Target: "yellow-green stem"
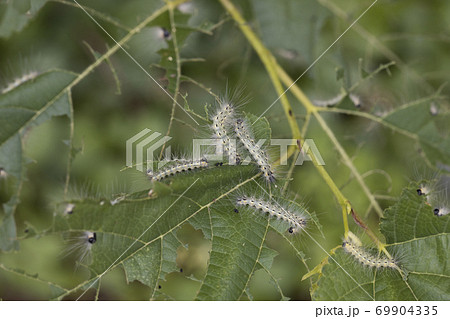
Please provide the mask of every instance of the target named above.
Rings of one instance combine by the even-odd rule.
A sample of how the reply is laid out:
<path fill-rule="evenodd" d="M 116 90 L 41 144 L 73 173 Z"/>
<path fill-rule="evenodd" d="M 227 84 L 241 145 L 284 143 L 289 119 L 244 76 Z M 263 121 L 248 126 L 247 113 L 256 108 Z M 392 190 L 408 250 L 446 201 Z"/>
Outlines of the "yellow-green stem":
<path fill-rule="evenodd" d="M 302 142 L 301 134 L 292 109 L 286 96 L 279 77 L 278 66 L 275 59 L 269 50 L 267 50 L 237 9 L 229 0 L 219 0 L 238 25 L 241 30 L 260 58 L 264 65 L 274 86 L 276 91 L 280 98 L 282 105 L 290 126 L 293 138 Z M 314 165 L 320 174 L 332 191 L 339 203 L 342 209 L 345 237 L 348 232 L 348 224 L 347 215 L 351 210 L 351 206 L 349 202 L 341 192 L 323 166 L 319 165 L 311 149 L 308 153 L 310 156 Z M 315 110 L 314 106 L 304 94 L 300 90 L 300 100 L 309 112 L 314 114 Z M 288 156 L 291 156 L 295 151 L 295 147 L 289 149 Z"/>
<path fill-rule="evenodd" d="M 311 112 L 319 123 L 321 127 L 328 136 L 342 157 L 344 162 L 350 170 L 358 182 L 372 205 L 379 216 L 382 217 L 383 213 L 381 208 L 373 195 L 365 183 L 362 176 L 357 170 L 352 161 L 340 143 L 319 112 L 317 107 L 312 104 L 312 103 L 301 90 L 297 85 L 293 85 L 293 81 L 285 71 L 277 64 L 277 71 L 280 78 L 286 86 L 290 87 L 293 94 L 303 104 L 307 110 Z"/>
<path fill-rule="evenodd" d="M 174 15 L 174 11 L 176 7 L 174 6 L 172 1 L 168 0 L 166 2 L 168 6 L 169 17 L 171 29 L 172 40 L 174 49 L 175 57 L 174 57 L 176 64 L 176 80 L 175 78 L 176 83 L 173 98 L 172 108 L 168 128 L 165 137 L 169 136 L 172 126 L 175 114 L 175 110 L 176 108 L 180 85 L 181 68 L 180 57 L 177 38 L 176 32 L 176 28 Z M 163 143 L 161 150 L 159 160 L 163 158 L 164 151 L 166 146 L 166 142 Z"/>
<path fill-rule="evenodd" d="M 264 47 L 259 39 L 238 11 L 230 1 L 226 0 L 219 0 L 222 4 L 231 15 L 258 55 L 263 63 L 273 84 L 278 95 L 280 95 L 280 99 L 290 127 L 294 139 L 301 139 L 301 134 L 292 109 L 286 96 L 281 82 L 277 74 L 275 60 L 271 53 Z"/>

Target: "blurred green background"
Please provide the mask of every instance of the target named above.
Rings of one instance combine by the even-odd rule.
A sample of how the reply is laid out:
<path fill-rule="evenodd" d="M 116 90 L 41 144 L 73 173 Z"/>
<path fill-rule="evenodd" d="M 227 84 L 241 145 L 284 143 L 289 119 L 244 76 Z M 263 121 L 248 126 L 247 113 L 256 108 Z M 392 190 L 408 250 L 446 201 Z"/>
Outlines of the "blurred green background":
<path fill-rule="evenodd" d="M 396 60 L 396 65 L 380 73 L 360 87 L 363 111 L 379 115 L 403 104 L 430 95 L 446 82 L 450 73 L 450 1 L 378 1 L 351 30 L 342 37 L 297 83 L 311 99 L 329 99 L 339 94 L 341 87 L 349 87 L 358 82 L 361 70 L 370 73 L 383 64 Z M 102 192 L 115 193 L 132 188 L 132 177 L 119 172 L 125 165 L 125 141 L 144 128 L 166 133 L 173 103 L 150 78 L 123 52 L 119 51 L 110 58 L 120 82 L 120 95 L 110 68 L 104 63 L 73 89 L 75 135 L 73 145 L 81 150 L 74 159 L 71 175 L 71 189 L 82 190 L 91 185 Z M 216 26 L 210 35 L 194 31 L 189 35 L 180 52 L 183 59 L 198 58 L 202 60 L 183 64 L 182 73 L 220 95 L 225 93 L 227 85 L 232 88 L 241 86 L 250 100 L 244 110 L 259 115 L 278 97 L 262 64 L 235 24 L 216 0 L 192 1 L 181 9 L 190 11 L 189 26 Z M 373 1 L 253 0 L 234 1 L 250 24 L 292 78 L 297 78 Z M 95 60 L 87 45 L 102 53 L 115 44 L 71 1 L 48 1 L 22 31 L 0 40 L 0 73 L 3 86 L 16 77 L 30 70 L 42 71 L 57 68 L 80 73 Z M 378 195 L 381 208 L 387 208 L 412 176 L 425 165 L 418 146 L 414 141 L 367 120 L 346 115 L 324 114 L 326 120 L 361 173 L 367 173 L 366 181 L 372 192 Z M 69 138 L 69 119 L 60 116 L 28 132 L 25 141 L 26 156 L 31 159 L 16 216 L 19 237 L 31 225 L 41 232 L 51 226 L 54 202 L 62 199 L 66 170 L 68 149 L 64 141 Z M 20 251 L 0 253 L 0 262 L 8 267 L 20 269 L 65 287 L 74 287 L 89 275 L 75 267 L 75 256 L 64 256 L 64 240 L 55 235 L 20 240 Z M 343 232 L 340 209 L 330 190 L 309 161 L 295 169 L 290 191 L 317 213 L 326 236 L 314 235 L 327 251 L 339 245 Z M 205 275 L 209 245 L 200 232 L 186 224 L 177 232 L 187 248 L 179 248 L 177 262 L 184 272 L 170 274 L 162 285 L 162 291 L 176 299 L 192 299 L 200 284 L 187 277 L 201 278 Z M 326 164 L 326 169 L 359 213 L 376 229 L 378 220 L 363 192 L 341 160 L 333 145 L 313 119 L 305 137 L 313 138 Z M 273 266 L 273 273 L 281 279 L 280 284 L 287 297 L 298 300 L 309 300 L 309 281 L 300 281 L 306 270 L 283 240 L 271 233 L 268 245 L 279 252 Z M 165 3 L 160 1 L 122 1 L 98 0 L 78 2 L 114 18 L 130 29 Z M 125 48 L 163 85 L 167 85 L 165 71 L 156 65 L 161 60 L 156 51 L 168 45 L 154 27 L 136 36 Z M 46 300 L 49 295 L 49 288 L 0 269 L 0 298 L 7 300 Z M 117 269 L 105 276 L 100 295 L 101 300 L 147 300 L 151 289 L 137 282 L 127 283 L 123 271 Z M 206 127 L 198 127 L 177 106 L 174 124 L 170 133 L 172 150 L 181 153 L 191 148 L 191 139 L 206 133 Z M 203 115 L 205 105 L 214 104 L 214 98 L 194 83 L 182 82 L 181 89 L 193 111 Z M 279 300 L 277 290 L 269 284 L 265 273 L 257 271 L 251 282 L 250 291 L 256 300 Z M 276 103 L 266 115 L 271 125 L 273 138 L 290 138 L 290 132 L 280 103 Z M 305 253 L 309 267 L 313 267 L 326 257 L 325 252 L 305 237 L 300 248 Z M 128 31 L 98 19 L 116 40 L 124 37 Z M 301 127 L 303 123 L 304 108 L 289 96 Z M 7 180 L 1 179 L 0 200 L 4 204 L 9 197 Z M 439 110 L 447 111 L 447 99 L 439 100 Z M 0 17 L 4 16 L 9 2 L 2 1 Z M 449 87 L 445 86 L 440 95 L 448 97 Z M 83 297 L 93 299 L 89 293 Z"/>

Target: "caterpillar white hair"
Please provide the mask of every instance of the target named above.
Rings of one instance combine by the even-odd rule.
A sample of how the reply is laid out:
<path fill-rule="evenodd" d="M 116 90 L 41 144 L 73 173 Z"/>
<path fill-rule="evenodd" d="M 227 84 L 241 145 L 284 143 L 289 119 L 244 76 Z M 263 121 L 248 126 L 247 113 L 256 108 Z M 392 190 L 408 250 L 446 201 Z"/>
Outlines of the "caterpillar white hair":
<path fill-rule="evenodd" d="M 111 183 L 106 189 L 102 189 L 98 186 L 91 183 L 71 183 L 66 194 L 53 193 L 54 201 L 57 202 L 58 208 L 54 213 L 57 214 L 61 213 L 64 215 L 71 215 L 75 213 L 77 208 L 76 203 L 81 201 L 90 200 L 98 202 L 102 206 L 108 203 L 113 206 L 126 199 L 128 194 L 132 192 L 126 184 L 120 184 L 117 180 L 116 183 Z M 61 203 L 61 197 L 64 196 L 64 199 Z"/>
<path fill-rule="evenodd" d="M 346 92 L 342 92 L 337 95 L 336 96 L 326 100 L 312 100 L 313 104 L 317 106 L 324 107 L 332 107 L 341 103 L 347 95 L 347 93 Z M 349 98 L 356 108 L 361 108 L 361 97 L 353 93 L 349 93 L 348 96 Z"/>
<path fill-rule="evenodd" d="M 345 252 L 351 255 L 360 263 L 365 266 L 372 268 L 374 267 L 378 269 L 387 268 L 401 270 L 397 264 L 394 259 L 384 256 L 380 256 L 374 255 L 364 249 L 361 242 L 353 233 L 349 232 L 347 237 L 344 241 L 342 245 Z"/>
<path fill-rule="evenodd" d="M 2 168 L 0 168 L 0 179 L 8 177 L 8 173 Z"/>
<path fill-rule="evenodd" d="M 157 171 L 149 170 L 147 172 L 147 176 L 153 181 L 160 181 L 168 177 L 178 174 L 208 167 L 208 161 L 204 158 L 196 160 L 185 160 L 183 159 L 175 160 L 174 163 L 166 167 L 164 167 Z"/>
<path fill-rule="evenodd" d="M 343 92 L 336 95 L 336 96 L 329 99 L 323 100 L 316 99 L 312 100 L 312 103 L 317 106 L 323 107 L 327 107 L 334 106 L 338 104 L 345 98 L 346 94 L 347 93 Z"/>
<path fill-rule="evenodd" d="M 262 211 L 263 213 L 267 213 L 270 217 L 274 217 L 282 220 L 288 223 L 289 226 L 288 231 L 293 234 L 297 233 L 304 229 L 307 225 L 307 221 L 308 219 L 307 215 L 298 210 L 295 211 L 290 208 L 284 207 L 274 201 L 269 201 L 264 199 L 260 199 L 252 196 L 243 196 L 239 196 L 236 200 L 236 206 L 245 206 L 253 208 L 253 209 Z"/>
<path fill-rule="evenodd" d="M 66 251 L 66 255 L 73 253 L 77 255 L 79 264 L 90 264 L 92 261 L 91 251 L 93 246 L 97 241 L 97 233 L 89 231 L 84 231 L 78 236 L 73 237 L 66 241 L 69 245 Z"/>
<path fill-rule="evenodd" d="M 439 217 L 442 216 L 448 215 L 450 213 L 450 209 L 447 202 L 447 204 L 445 204 L 439 205 L 434 207 L 433 211 L 435 215 Z"/>
<path fill-rule="evenodd" d="M 18 87 L 24 83 L 33 79 L 37 77 L 39 73 L 35 71 L 31 71 L 21 76 L 16 78 L 11 82 L 6 85 L 1 91 L 2 94 L 9 92 Z"/>
<path fill-rule="evenodd" d="M 65 206 L 64 211 L 64 215 L 68 215 L 73 214 L 74 208 L 75 208 L 75 204 L 71 203 L 69 203 Z"/>
<path fill-rule="evenodd" d="M 447 189 L 446 188 L 442 190 L 437 194 L 431 197 L 430 201 L 429 201 L 431 206 L 433 210 L 434 215 L 435 215 L 439 217 L 447 215 L 450 213 L 450 203 L 448 197 Z"/>
<path fill-rule="evenodd" d="M 246 122 L 242 119 L 238 119 L 235 123 L 235 131 L 237 136 L 244 146 L 249 152 L 258 165 L 263 176 L 267 182 L 275 182 L 275 176 L 272 168 L 269 162 L 269 158 L 265 150 L 257 143 L 256 144 L 254 140 L 250 129 Z"/>
<path fill-rule="evenodd" d="M 240 164 L 240 157 L 237 151 L 235 142 L 230 137 L 228 133 L 229 129 L 233 122 L 235 117 L 235 106 L 226 100 L 222 100 L 219 104 L 217 111 L 213 114 L 212 119 L 213 123 L 211 127 L 213 132 L 213 137 L 219 140 L 223 147 L 224 154 L 229 156 L 229 161 L 230 165 Z"/>
<path fill-rule="evenodd" d="M 430 197 L 436 193 L 437 182 L 435 181 L 423 181 L 425 182 L 421 182 L 418 189 L 417 190 L 417 194 L 420 196 L 426 196 L 427 198 Z"/>
<path fill-rule="evenodd" d="M 412 180 L 419 183 L 419 187 L 417 189 L 417 194 L 420 196 L 425 196 L 429 201 L 432 196 L 436 195 L 439 187 L 438 182 L 440 178 L 439 172 L 431 169 L 425 168 L 420 169 L 416 167 L 414 167 L 413 179 Z"/>
<path fill-rule="evenodd" d="M 443 176 L 440 176 L 439 172 L 433 171 L 425 172 L 427 176 L 423 176 L 425 179 L 420 182 L 416 193 L 420 196 L 425 196 L 427 202 L 432 208 L 434 215 L 440 217 L 446 215 L 450 213 L 450 204 L 448 196 L 448 185 Z M 415 174 L 418 174 L 417 170 Z"/>

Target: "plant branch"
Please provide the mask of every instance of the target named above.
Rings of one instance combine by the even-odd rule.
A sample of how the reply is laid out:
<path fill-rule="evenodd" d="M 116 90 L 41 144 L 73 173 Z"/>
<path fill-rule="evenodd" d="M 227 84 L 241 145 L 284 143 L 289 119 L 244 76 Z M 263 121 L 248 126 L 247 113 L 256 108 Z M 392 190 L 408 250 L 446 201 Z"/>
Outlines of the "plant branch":
<path fill-rule="evenodd" d="M 167 131 L 165 137 L 169 136 L 173 122 L 175 114 L 175 108 L 176 108 L 180 85 L 181 69 L 180 57 L 177 38 L 176 32 L 176 28 L 174 14 L 174 9 L 176 8 L 171 1 L 165 1 L 169 7 L 168 12 L 169 10 L 169 16 L 171 28 L 171 33 L 175 56 L 176 70 L 175 89 L 173 95 L 173 100 L 171 114 L 169 123 Z M 161 160 L 166 146 L 166 141 L 162 146 L 160 154 L 159 160 Z"/>
<path fill-rule="evenodd" d="M 274 86 L 277 93 L 280 97 L 281 103 L 289 124 L 294 139 L 301 139 L 301 134 L 292 109 L 286 95 L 284 94 L 284 90 L 280 80 L 277 74 L 275 58 L 272 55 L 269 50 L 266 49 L 260 40 L 249 26 L 248 24 L 234 6 L 229 0 L 219 0 L 230 14 L 246 37 L 260 58 L 264 65 Z"/>
<path fill-rule="evenodd" d="M 64 192 L 64 199 L 65 201 L 68 193 L 68 192 L 70 180 L 70 175 L 73 159 L 74 154 L 73 153 L 73 148 L 74 126 L 74 119 L 73 104 L 72 99 L 71 92 L 69 89 L 68 94 L 68 99 L 70 107 L 70 113 L 69 120 L 70 122 L 69 127 L 68 158 L 66 170 L 66 176 Z"/>
<path fill-rule="evenodd" d="M 352 161 L 332 131 L 318 111 L 319 109 L 315 106 L 311 102 L 296 84 L 292 85 L 293 81 L 285 71 L 281 67 L 277 65 L 277 70 L 280 78 L 286 86 L 290 87 L 294 96 L 304 105 L 307 110 L 311 112 L 319 123 L 322 129 L 328 136 L 342 157 L 345 164 L 350 170 L 355 177 L 364 192 L 368 198 L 371 204 L 374 208 L 379 216 L 382 217 L 383 213 L 381 208 L 373 195 L 365 183 L 363 178 L 354 165 Z M 347 213 L 351 213 L 348 210 Z"/>
<path fill-rule="evenodd" d="M 382 54 L 390 60 L 394 61 L 405 73 L 420 85 L 430 91 L 434 88 L 419 74 L 414 70 L 409 67 L 405 62 L 403 62 L 399 56 L 389 48 L 382 43 L 377 37 L 372 34 L 362 26 L 355 22 L 353 29 L 366 41 L 375 48 Z M 350 21 L 349 14 L 340 8 L 334 3 L 328 0 L 317 0 L 321 5 L 331 11 L 335 16 L 340 18 L 346 21 Z"/>
<path fill-rule="evenodd" d="M 249 26 L 237 9 L 229 0 L 219 0 L 224 7 L 236 22 L 247 39 L 257 53 L 264 65 L 269 75 L 281 102 L 291 130 L 293 138 L 297 140 L 297 144 L 303 145 L 300 131 L 293 112 L 281 83 L 283 79 L 280 75 L 278 64 L 270 51 L 265 48 L 261 41 Z M 320 165 L 310 149 L 308 153 L 315 167 L 332 191 L 339 203 L 342 209 L 343 221 L 344 225 L 345 235 L 349 232 L 347 216 L 351 210 L 351 206 L 349 202 L 341 192 L 327 172 L 324 167 Z M 305 106 L 308 112 L 317 113 L 314 106 L 310 101 L 299 88 L 297 91 L 299 99 Z M 292 155 L 297 150 L 292 146 L 288 152 L 288 157 Z"/>

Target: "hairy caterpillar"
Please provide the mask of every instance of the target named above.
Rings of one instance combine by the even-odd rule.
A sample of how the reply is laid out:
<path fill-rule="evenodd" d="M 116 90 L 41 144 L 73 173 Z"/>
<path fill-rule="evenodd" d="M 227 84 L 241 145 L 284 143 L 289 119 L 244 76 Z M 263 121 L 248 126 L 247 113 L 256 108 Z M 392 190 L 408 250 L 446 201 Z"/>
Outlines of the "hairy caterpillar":
<path fill-rule="evenodd" d="M 437 104 L 434 101 L 430 103 L 430 114 L 434 116 L 438 115 L 439 113 L 439 108 Z"/>
<path fill-rule="evenodd" d="M 256 162 L 260 169 L 262 173 L 264 178 L 269 182 L 275 182 L 275 177 L 271 166 L 269 163 L 269 159 L 265 151 L 255 142 L 250 133 L 248 126 L 243 119 L 238 119 L 235 124 L 235 131 L 237 136 L 244 146 L 250 153 L 253 158 Z"/>
<path fill-rule="evenodd" d="M 361 108 L 361 100 L 360 96 L 356 95 L 352 93 L 350 93 L 349 96 L 350 99 L 353 103 L 356 108 Z"/>
<path fill-rule="evenodd" d="M 437 184 L 434 180 L 433 182 L 422 182 L 417 190 L 417 194 L 420 196 L 429 196 L 434 193 L 435 193 Z"/>
<path fill-rule="evenodd" d="M 37 77 L 38 76 L 38 72 L 34 71 L 32 71 L 28 73 L 23 75 L 22 76 L 15 79 L 5 87 L 2 89 L 1 93 L 4 94 L 10 91 L 11 91 L 22 84 Z"/>
<path fill-rule="evenodd" d="M 227 127 L 232 121 L 234 113 L 234 107 L 228 102 L 222 101 L 218 110 L 216 114 L 212 118 L 213 122 L 212 127 L 214 134 L 214 138 L 219 139 L 223 146 L 225 154 L 229 156 L 229 161 L 231 165 L 240 164 L 240 157 L 237 151 L 235 143 L 233 143 L 227 133 Z"/>
<path fill-rule="evenodd" d="M 8 173 L 2 168 L 0 168 L 0 179 L 2 178 L 6 178 L 8 175 Z"/>
<path fill-rule="evenodd" d="M 425 177 L 425 180 L 421 181 L 417 190 L 417 194 L 420 196 L 425 196 L 427 204 L 431 206 L 433 210 L 434 215 L 438 216 L 438 217 L 446 215 L 450 213 L 450 203 L 448 197 L 448 186 L 442 179 L 438 172 L 430 172 L 430 171 L 423 174 L 427 176 L 416 176 L 419 177 Z M 416 170 L 416 175 L 419 175 Z"/>
<path fill-rule="evenodd" d="M 185 2 L 177 6 L 179 11 L 185 14 L 192 14 L 194 13 L 196 8 L 192 2 Z"/>
<path fill-rule="evenodd" d="M 162 38 L 166 40 L 171 40 L 171 35 L 170 31 L 166 29 L 163 27 L 162 26 L 159 30 L 158 34 L 160 38 Z"/>
<path fill-rule="evenodd" d="M 159 181 L 170 176 L 180 173 L 208 167 L 208 161 L 203 158 L 199 160 L 178 160 L 179 163 L 173 165 L 165 168 L 164 167 L 160 170 L 156 172 L 149 170 L 147 172 L 147 176 L 153 181 Z"/>
<path fill-rule="evenodd" d="M 450 213 L 450 207 L 449 209 L 448 205 L 438 205 L 440 206 L 436 206 L 433 211 L 436 216 L 442 216 L 446 215 Z"/>
<path fill-rule="evenodd" d="M 427 200 L 430 200 L 432 196 L 436 195 L 440 177 L 439 171 L 434 170 L 427 168 L 422 168 L 414 167 L 413 176 L 411 180 L 418 183 L 420 185 L 417 189 L 417 194 L 420 196 L 426 196 Z"/>
<path fill-rule="evenodd" d="M 332 107 L 342 102 L 342 101 L 347 95 L 345 92 L 342 92 L 336 96 L 327 100 L 314 100 L 312 101 L 314 105 L 324 107 Z M 349 98 L 356 108 L 361 108 L 361 99 L 358 95 L 351 93 L 348 96 Z"/>
<path fill-rule="evenodd" d="M 305 228 L 307 224 L 307 217 L 299 212 L 293 212 L 278 205 L 275 205 L 267 201 L 250 196 L 241 196 L 236 199 L 236 205 L 241 206 L 248 206 L 256 209 L 268 214 L 272 217 L 286 221 L 289 225 L 288 231 L 293 234 L 298 232 Z"/>
<path fill-rule="evenodd" d="M 94 244 L 96 241 L 97 240 L 96 233 L 87 232 L 86 234 L 87 240 L 89 244 Z"/>
<path fill-rule="evenodd" d="M 443 190 L 438 194 L 432 197 L 430 201 L 430 204 L 433 209 L 433 213 L 438 217 L 446 215 L 450 213 L 450 204 L 447 195 L 447 189 Z"/>
<path fill-rule="evenodd" d="M 73 211 L 75 207 L 75 205 L 71 203 L 68 203 L 65 208 L 64 210 L 64 214 L 67 215 L 73 214 Z"/>
<path fill-rule="evenodd" d="M 399 267 L 393 259 L 382 256 L 377 256 L 373 255 L 365 250 L 362 246 L 360 241 L 353 233 L 349 232 L 348 237 L 344 241 L 342 245 L 344 251 L 351 255 L 359 262 L 363 265 L 369 267 L 374 267 L 378 269 L 382 268 L 386 268 L 399 269 Z"/>
<path fill-rule="evenodd" d="M 66 255 L 71 254 L 69 253 L 75 252 L 78 256 L 78 262 L 83 263 L 90 264 L 92 260 L 91 259 L 91 252 L 92 246 L 96 243 L 97 239 L 97 233 L 89 231 L 83 231 L 80 236 L 73 237 L 68 240 L 69 246 L 66 250 L 67 251 Z"/>
<path fill-rule="evenodd" d="M 117 183 L 109 185 L 104 191 L 99 187 L 89 183 L 79 184 L 73 184 L 69 185 L 68 191 L 63 202 L 61 202 L 62 206 L 59 211 L 62 211 L 62 215 L 72 215 L 77 205 L 72 202 L 83 201 L 87 199 L 97 201 L 101 207 L 107 203 L 113 206 L 126 199 L 127 195 L 132 192 L 126 185 L 120 185 Z M 58 194 L 54 194 L 58 201 L 59 201 Z"/>
<path fill-rule="evenodd" d="M 110 200 L 110 204 L 113 206 L 119 203 L 125 199 L 126 198 L 126 194 L 123 194 L 118 196 L 112 200 Z"/>
<path fill-rule="evenodd" d="M 338 94 L 338 95 L 327 100 L 312 100 L 313 104 L 317 106 L 324 107 L 329 107 L 334 106 L 338 104 L 345 98 L 346 94 L 344 93 L 343 93 Z"/>

